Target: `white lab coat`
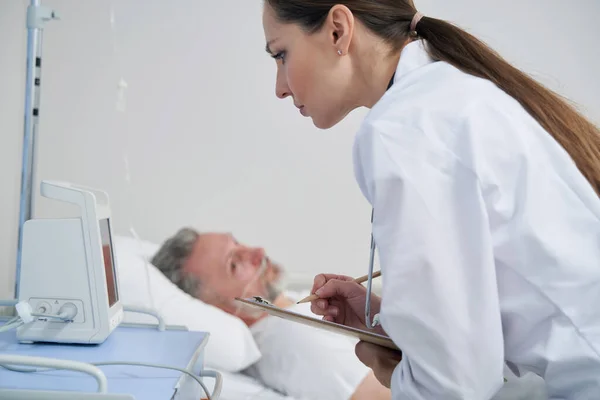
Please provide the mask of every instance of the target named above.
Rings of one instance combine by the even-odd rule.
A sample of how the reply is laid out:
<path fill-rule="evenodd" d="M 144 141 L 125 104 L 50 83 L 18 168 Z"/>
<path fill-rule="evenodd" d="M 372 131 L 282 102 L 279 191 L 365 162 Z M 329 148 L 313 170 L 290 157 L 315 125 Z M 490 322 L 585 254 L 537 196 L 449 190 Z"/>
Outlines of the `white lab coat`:
<path fill-rule="evenodd" d="M 443 62 L 432 62 L 421 41 L 411 43 L 403 50 L 392 87 L 370 111 L 356 136 L 354 148 L 355 175 L 361 190 L 374 208 L 373 234 L 377 245 L 383 280 L 381 324 L 405 355 L 392 376 L 393 399 L 483 400 L 492 398 L 502 386 L 504 361 L 517 373 L 531 371 L 544 377 L 550 399 L 600 399 L 600 200 L 566 153 L 517 102 L 488 81 L 470 76 Z"/>

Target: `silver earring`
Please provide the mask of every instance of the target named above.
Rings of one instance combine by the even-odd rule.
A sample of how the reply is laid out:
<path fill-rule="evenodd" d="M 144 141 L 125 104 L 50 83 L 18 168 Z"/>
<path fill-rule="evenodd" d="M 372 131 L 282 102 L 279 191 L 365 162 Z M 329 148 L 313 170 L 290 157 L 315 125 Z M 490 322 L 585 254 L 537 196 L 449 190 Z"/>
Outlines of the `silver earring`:
<path fill-rule="evenodd" d="M 337 54 L 341 56 L 342 55 L 342 51 L 338 49 L 337 53 L 339 53 Z"/>

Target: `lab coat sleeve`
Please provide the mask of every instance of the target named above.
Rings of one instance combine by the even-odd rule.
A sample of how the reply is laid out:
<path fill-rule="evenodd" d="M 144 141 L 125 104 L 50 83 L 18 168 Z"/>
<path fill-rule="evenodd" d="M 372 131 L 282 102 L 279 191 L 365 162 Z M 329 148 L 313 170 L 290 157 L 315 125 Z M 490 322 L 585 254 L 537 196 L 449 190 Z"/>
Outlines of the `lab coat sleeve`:
<path fill-rule="evenodd" d="M 485 206 L 477 176 L 446 149 L 425 145 L 399 143 L 397 138 L 378 132 L 371 132 L 364 138 L 362 175 L 363 183 L 374 208 L 374 233 L 383 276 L 381 319 L 383 327 L 403 352 L 403 359 L 394 371 L 392 382 L 393 400 L 474 399 L 481 400 L 490 399 L 503 384 L 503 339 L 493 253 Z"/>

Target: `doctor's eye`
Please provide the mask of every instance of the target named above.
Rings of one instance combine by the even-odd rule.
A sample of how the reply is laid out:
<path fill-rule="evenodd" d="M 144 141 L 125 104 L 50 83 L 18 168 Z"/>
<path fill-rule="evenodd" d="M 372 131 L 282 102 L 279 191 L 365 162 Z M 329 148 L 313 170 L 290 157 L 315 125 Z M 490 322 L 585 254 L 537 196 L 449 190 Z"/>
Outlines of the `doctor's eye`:
<path fill-rule="evenodd" d="M 285 56 L 286 52 L 284 50 L 273 55 L 272 57 L 277 60 L 281 60 L 283 63 L 285 60 Z"/>

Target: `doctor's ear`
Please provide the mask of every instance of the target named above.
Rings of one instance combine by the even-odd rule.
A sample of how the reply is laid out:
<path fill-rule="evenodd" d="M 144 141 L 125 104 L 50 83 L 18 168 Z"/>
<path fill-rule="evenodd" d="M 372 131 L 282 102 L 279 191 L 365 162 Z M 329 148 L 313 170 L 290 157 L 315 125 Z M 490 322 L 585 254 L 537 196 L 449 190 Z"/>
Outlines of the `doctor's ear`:
<path fill-rule="evenodd" d="M 354 30 L 354 24 L 355 22 L 353 14 L 349 8 L 341 4 L 337 4 L 330 9 L 325 27 L 326 32 L 339 55 L 347 54 Z"/>

